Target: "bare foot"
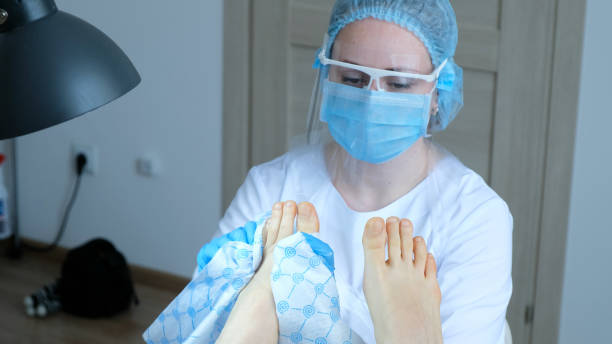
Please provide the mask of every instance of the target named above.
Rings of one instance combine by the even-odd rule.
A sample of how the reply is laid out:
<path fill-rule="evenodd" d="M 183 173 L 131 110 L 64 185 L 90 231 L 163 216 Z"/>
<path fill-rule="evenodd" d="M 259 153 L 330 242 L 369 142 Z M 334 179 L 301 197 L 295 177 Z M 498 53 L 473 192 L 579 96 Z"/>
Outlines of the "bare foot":
<path fill-rule="evenodd" d="M 276 309 L 271 287 L 270 278 L 274 264 L 274 258 L 273 254 L 276 244 L 283 239 L 293 234 L 294 222 L 297 214 L 297 227 L 300 232 L 313 233 L 318 231 L 319 223 L 314 206 L 309 203 L 300 203 L 299 208 L 293 200 L 282 203 L 276 203 L 273 208 L 271 216 L 267 221 L 263 232 L 264 250 L 261 264 L 251 280 L 240 294 L 217 343 L 278 343 L 278 320 L 276 316 Z"/>
<path fill-rule="evenodd" d="M 264 236 L 264 250 L 261 265 L 246 288 L 263 292 L 272 296 L 270 278 L 274 264 L 273 253 L 277 243 L 283 239 L 293 234 L 294 222 L 297 214 L 297 230 L 303 232 L 311 234 L 318 231 L 319 227 L 318 218 L 314 207 L 311 203 L 303 202 L 298 207 L 294 201 L 286 201 L 288 202 L 275 204 L 271 216 L 265 225 Z M 273 298 L 272 300 L 272 309 L 275 309 Z"/>
<path fill-rule="evenodd" d="M 435 261 L 432 255 L 428 254 L 424 239 L 420 237 L 413 238 L 413 226 L 409 220 L 392 217 L 385 222 L 382 218 L 373 218 L 367 222 L 363 237 L 365 260 L 364 291 L 374 325 L 377 344 L 415 343 L 437 344 L 442 343 L 440 312 L 441 293 L 437 282 Z M 385 262 L 385 249 L 388 245 L 389 260 Z"/>
<path fill-rule="evenodd" d="M 297 224 L 297 230 L 306 233 L 311 234 L 315 233 L 319 231 L 319 222 L 316 210 L 314 206 L 310 203 L 306 202 L 301 202 L 298 207 Z"/>

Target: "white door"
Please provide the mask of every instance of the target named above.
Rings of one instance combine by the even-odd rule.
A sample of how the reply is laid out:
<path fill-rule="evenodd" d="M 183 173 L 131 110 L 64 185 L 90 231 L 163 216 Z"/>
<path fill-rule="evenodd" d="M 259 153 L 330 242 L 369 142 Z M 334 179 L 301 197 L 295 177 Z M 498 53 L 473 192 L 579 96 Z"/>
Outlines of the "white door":
<path fill-rule="evenodd" d="M 550 71 L 556 0 L 458 0 L 452 2 L 457 14 L 460 34 L 456 60 L 464 69 L 465 107 L 446 132 L 433 136 L 484 178 L 509 204 L 515 220 L 513 272 L 514 290 L 508 316 L 515 343 L 530 343 L 535 287 L 535 280 L 545 160 L 550 84 Z M 245 75 L 246 84 L 236 87 L 234 82 L 224 90 L 232 92 L 232 100 L 226 98 L 225 114 L 235 120 L 226 122 L 225 135 L 231 134 L 233 142 L 226 141 L 224 193 L 226 205 L 249 167 L 272 159 L 286 152 L 290 138 L 305 132 L 309 101 L 315 76 L 312 66 L 316 50 L 320 47 L 328 23 L 333 0 L 235 0 L 226 2 L 226 20 L 232 17 L 232 23 L 226 23 L 226 31 L 248 30 L 249 34 L 243 41 L 226 41 L 226 53 L 231 60 L 227 60 L 226 75 Z"/>

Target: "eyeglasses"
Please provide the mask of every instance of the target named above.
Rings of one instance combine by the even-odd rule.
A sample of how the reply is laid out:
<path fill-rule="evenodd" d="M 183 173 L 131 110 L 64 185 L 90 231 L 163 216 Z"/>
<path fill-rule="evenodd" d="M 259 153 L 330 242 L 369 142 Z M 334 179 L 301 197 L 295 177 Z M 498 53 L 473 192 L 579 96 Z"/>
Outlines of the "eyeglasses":
<path fill-rule="evenodd" d="M 426 94 L 432 92 L 441 71 L 447 63 L 446 59 L 430 74 L 420 74 L 385 70 L 357 65 L 327 58 L 325 49 L 321 49 L 318 57 L 321 64 L 329 67 L 329 80 L 335 82 L 358 88 L 363 88 L 370 89 L 376 81 L 376 89 L 380 91 L 415 94 Z"/>

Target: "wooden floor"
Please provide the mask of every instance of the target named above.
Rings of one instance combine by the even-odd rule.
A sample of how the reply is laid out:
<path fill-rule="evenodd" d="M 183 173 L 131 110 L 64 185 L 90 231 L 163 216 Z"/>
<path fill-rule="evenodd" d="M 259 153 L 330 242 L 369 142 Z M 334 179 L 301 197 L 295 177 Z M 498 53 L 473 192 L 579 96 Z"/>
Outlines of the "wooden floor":
<path fill-rule="evenodd" d="M 137 294 L 141 305 L 133 307 L 128 311 L 113 318 L 96 320 L 75 317 L 61 312 L 42 319 L 28 317 L 23 306 L 23 298 L 59 277 L 61 261 L 57 254 L 41 254 L 25 251 L 21 260 L 12 260 L 6 257 L 6 249 L 0 244 L 0 343 L 22 344 L 31 343 L 59 344 L 94 343 L 144 343 L 140 335 L 180 291 L 184 285 L 181 279 L 179 284 L 176 278 L 172 282 L 161 281 L 155 273 L 143 273 L 143 269 L 132 269 Z"/>

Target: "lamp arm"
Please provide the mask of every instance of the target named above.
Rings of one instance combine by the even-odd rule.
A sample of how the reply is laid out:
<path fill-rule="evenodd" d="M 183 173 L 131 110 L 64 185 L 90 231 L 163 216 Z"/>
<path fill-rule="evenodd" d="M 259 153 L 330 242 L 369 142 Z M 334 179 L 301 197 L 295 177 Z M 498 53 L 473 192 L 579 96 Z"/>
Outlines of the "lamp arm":
<path fill-rule="evenodd" d="M 9 257 L 16 259 L 21 257 L 23 250 L 20 235 L 19 217 L 17 208 L 18 206 L 18 188 L 17 175 L 18 177 L 17 168 L 17 139 L 10 140 L 11 152 L 10 180 L 12 185 L 12 193 L 11 197 L 13 201 L 12 212 L 13 235 L 11 244 L 8 253 Z"/>

